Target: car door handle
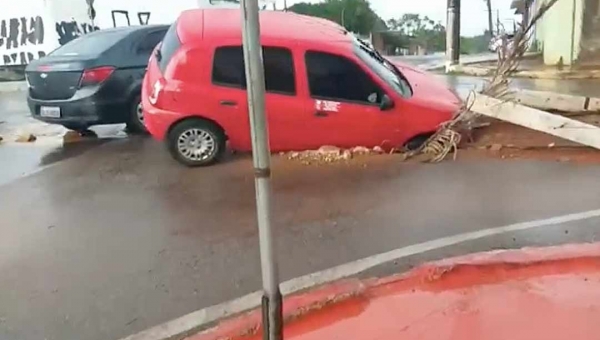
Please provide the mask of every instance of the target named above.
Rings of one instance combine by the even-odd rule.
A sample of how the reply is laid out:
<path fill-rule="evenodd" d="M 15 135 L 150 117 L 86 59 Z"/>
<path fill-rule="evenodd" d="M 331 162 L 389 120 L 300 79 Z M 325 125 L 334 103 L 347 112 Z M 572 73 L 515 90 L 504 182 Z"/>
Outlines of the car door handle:
<path fill-rule="evenodd" d="M 228 100 L 222 100 L 221 102 L 220 100 L 220 105 L 225 106 L 237 106 L 238 103 L 236 101 Z"/>
<path fill-rule="evenodd" d="M 316 111 L 314 115 L 317 117 L 327 117 L 328 115 L 328 113 L 326 112 L 320 111 Z"/>

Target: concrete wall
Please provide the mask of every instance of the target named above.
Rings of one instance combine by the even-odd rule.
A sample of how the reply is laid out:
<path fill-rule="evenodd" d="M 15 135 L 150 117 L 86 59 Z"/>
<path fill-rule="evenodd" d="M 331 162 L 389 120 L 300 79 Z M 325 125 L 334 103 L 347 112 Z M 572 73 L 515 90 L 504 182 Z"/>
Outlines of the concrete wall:
<path fill-rule="evenodd" d="M 583 22 L 581 45 L 580 62 L 582 64 L 591 64 L 598 65 L 600 62 L 600 0 L 585 0 Z"/>
<path fill-rule="evenodd" d="M 537 23 L 536 32 L 536 39 L 543 50 L 544 63 L 547 65 L 557 65 L 562 61 L 562 65 L 572 65 L 578 60 L 581 48 L 580 42 L 582 33 L 584 0 L 559 0 L 545 15 L 542 20 Z M 537 8 L 547 0 L 537 0 L 536 3 Z"/>
<path fill-rule="evenodd" d="M 48 1 L 42 0 L 22 0 L 17 2 L 12 2 L 1 7 L 0 12 L 0 66 L 5 65 L 17 65 L 28 63 L 31 59 L 38 58 L 44 55 L 56 47 L 57 36 L 55 30 L 49 28 L 54 25 Z"/>

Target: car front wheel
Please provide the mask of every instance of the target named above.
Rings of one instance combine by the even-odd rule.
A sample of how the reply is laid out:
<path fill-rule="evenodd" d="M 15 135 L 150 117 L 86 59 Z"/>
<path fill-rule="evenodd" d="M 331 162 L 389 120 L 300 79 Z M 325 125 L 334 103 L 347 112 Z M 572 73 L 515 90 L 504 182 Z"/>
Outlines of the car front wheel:
<path fill-rule="evenodd" d="M 224 134 L 221 129 L 210 122 L 198 119 L 192 119 L 183 121 L 174 126 L 168 135 L 167 140 L 168 147 L 171 154 L 177 161 L 187 166 L 192 167 L 209 166 L 219 161 L 222 157 L 225 151 L 226 145 L 226 139 Z"/>

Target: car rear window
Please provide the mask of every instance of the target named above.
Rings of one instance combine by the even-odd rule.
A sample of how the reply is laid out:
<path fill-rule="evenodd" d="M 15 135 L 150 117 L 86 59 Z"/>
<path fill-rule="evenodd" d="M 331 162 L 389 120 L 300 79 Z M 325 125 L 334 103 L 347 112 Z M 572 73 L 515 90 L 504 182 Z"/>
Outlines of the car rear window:
<path fill-rule="evenodd" d="M 50 55 L 55 56 L 76 56 L 81 55 L 92 56 L 99 55 L 113 46 L 129 33 L 124 30 L 110 30 L 108 31 L 100 31 L 84 35 L 69 42 L 53 51 Z"/>
<path fill-rule="evenodd" d="M 171 59 L 182 44 L 177 34 L 177 22 L 175 22 L 168 30 L 165 35 L 162 42 L 157 59 L 158 65 L 161 72 L 164 73 Z"/>

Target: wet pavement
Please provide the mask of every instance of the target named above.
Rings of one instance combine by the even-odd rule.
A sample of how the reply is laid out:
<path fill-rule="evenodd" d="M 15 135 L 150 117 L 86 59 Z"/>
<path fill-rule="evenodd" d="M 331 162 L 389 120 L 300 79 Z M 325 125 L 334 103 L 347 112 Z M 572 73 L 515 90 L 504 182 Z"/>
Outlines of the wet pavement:
<path fill-rule="evenodd" d="M 444 53 L 438 53 L 429 55 L 417 56 L 409 55 L 411 56 L 393 56 L 388 58 L 399 60 L 419 67 L 425 69 L 431 69 L 444 67 L 447 59 Z M 460 63 L 472 63 L 485 62 L 490 60 L 494 60 L 498 56 L 494 53 L 480 53 L 482 54 L 464 55 L 460 55 Z"/>
<path fill-rule="evenodd" d="M 119 127 L 101 127 L 111 131 L 95 142 L 73 146 L 7 143 L 0 148 L 0 236 L 0 330 L 0 339 L 116 339 L 193 311 L 256 291 L 260 288 L 259 259 L 255 219 L 254 192 L 251 161 L 247 156 L 231 157 L 227 162 L 210 168 L 190 169 L 179 166 L 170 158 L 163 145 L 145 137 L 119 138 Z M 274 214 L 282 279 L 289 279 L 408 245 L 465 232 L 599 208 L 600 190 L 597 180 L 598 166 L 521 161 L 462 161 L 431 165 L 401 164 L 395 156 L 381 156 L 365 160 L 322 166 L 306 166 L 278 157 L 274 157 Z M 446 253 L 457 254 L 489 249 L 517 247 L 537 242 L 552 244 L 596 239 L 600 231 L 599 218 L 533 231 L 507 234 L 425 254 L 377 268 L 372 273 L 383 276 Z M 28 120 L 26 111 L 15 109 L 7 111 L 2 103 L 1 120 Z M 475 77 L 445 78 L 461 90 L 481 82 Z M 543 84 L 570 89 L 586 85 L 557 85 Z"/>
<path fill-rule="evenodd" d="M 173 162 L 160 144 L 145 137 L 108 143 L 30 176 L 0 187 L 0 291 L 9 293 L 0 295 L 0 338 L 19 339 L 115 339 L 199 309 L 260 289 L 259 259 L 254 209 L 254 194 L 251 161 L 242 156 L 212 168 L 186 169 Z M 461 162 L 430 165 L 403 165 L 393 156 L 382 156 L 354 163 L 307 167 L 278 157 L 274 158 L 274 214 L 282 278 L 289 279 L 396 248 L 459 233 L 596 208 L 600 199 L 600 188 L 597 183 L 598 167 L 558 163 L 516 162 Z M 489 249 L 505 245 L 503 237 L 485 241 Z M 552 233 L 545 238 L 548 242 L 562 242 L 564 234 Z M 455 247 L 462 252 L 470 252 L 469 247 Z"/>
<path fill-rule="evenodd" d="M 73 157 L 113 139 L 123 138 L 128 136 L 123 130 L 125 125 L 100 126 L 92 128 L 99 138 L 88 138 L 79 143 L 71 144 L 64 144 L 62 138 L 67 130 L 61 126 L 45 124 L 36 120 L 31 117 L 25 100 L 26 96 L 24 92 L 0 92 L 0 135 L 3 139 L 0 145 L 0 186 L 21 177 L 41 170 L 59 161 Z M 37 139 L 36 143 L 13 143 L 18 137 L 27 134 L 33 134 Z"/>

